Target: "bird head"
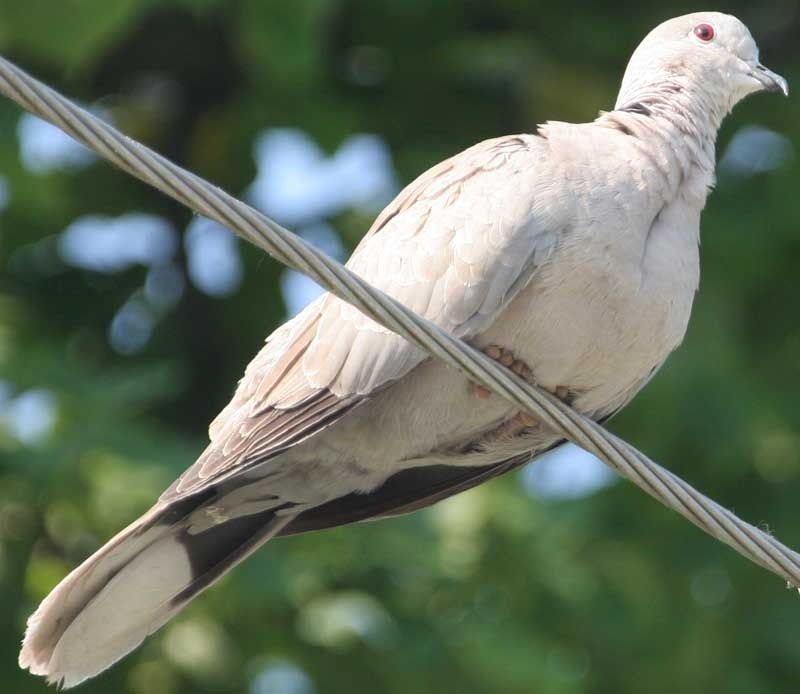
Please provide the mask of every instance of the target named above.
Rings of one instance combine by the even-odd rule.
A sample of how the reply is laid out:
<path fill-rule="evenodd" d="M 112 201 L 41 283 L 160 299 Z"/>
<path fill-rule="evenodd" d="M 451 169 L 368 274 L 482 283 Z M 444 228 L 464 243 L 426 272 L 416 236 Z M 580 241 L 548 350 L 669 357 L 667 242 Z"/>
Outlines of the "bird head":
<path fill-rule="evenodd" d="M 671 19 L 659 25 L 647 35 L 635 51 L 627 67 L 617 103 L 617 109 L 635 100 L 658 99 L 659 90 L 686 90 L 707 106 L 719 111 L 722 116 L 748 94 L 760 91 L 781 92 L 788 97 L 788 84 L 785 79 L 768 69 L 759 62 L 759 50 L 747 27 L 736 17 L 716 12 L 699 12 Z"/>

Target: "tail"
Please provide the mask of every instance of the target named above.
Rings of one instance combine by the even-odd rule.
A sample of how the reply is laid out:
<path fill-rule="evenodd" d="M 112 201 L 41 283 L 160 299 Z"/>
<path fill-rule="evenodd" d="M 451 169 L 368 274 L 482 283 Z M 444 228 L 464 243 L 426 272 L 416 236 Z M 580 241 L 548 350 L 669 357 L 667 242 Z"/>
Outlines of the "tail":
<path fill-rule="evenodd" d="M 20 666 L 37 675 L 46 676 L 48 681 L 69 688 L 99 673 L 134 649 L 147 637 L 167 622 L 192 599 L 274 536 L 295 517 L 270 510 L 195 528 L 188 520 L 198 506 L 196 502 L 183 512 L 155 507 L 112 539 L 59 583 L 30 618 L 19 659 Z"/>

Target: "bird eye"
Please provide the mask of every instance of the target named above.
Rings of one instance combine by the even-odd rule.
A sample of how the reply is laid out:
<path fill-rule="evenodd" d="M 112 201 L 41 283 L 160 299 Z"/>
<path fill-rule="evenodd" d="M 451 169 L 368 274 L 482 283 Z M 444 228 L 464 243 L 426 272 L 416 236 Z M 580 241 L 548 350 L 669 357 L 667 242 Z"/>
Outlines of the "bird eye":
<path fill-rule="evenodd" d="M 713 39 L 715 35 L 715 31 L 712 25 L 704 23 L 697 25 L 694 29 L 694 33 L 697 38 L 705 42 L 709 42 Z"/>

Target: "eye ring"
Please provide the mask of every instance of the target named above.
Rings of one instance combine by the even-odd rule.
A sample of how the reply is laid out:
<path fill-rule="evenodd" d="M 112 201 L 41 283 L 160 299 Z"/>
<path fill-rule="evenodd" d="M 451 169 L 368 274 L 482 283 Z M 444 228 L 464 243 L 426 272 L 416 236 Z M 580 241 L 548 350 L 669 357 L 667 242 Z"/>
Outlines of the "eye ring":
<path fill-rule="evenodd" d="M 694 35 L 700 40 L 705 42 L 709 42 L 713 39 L 715 35 L 715 31 L 713 26 L 707 23 L 703 23 L 696 26 L 693 31 Z"/>

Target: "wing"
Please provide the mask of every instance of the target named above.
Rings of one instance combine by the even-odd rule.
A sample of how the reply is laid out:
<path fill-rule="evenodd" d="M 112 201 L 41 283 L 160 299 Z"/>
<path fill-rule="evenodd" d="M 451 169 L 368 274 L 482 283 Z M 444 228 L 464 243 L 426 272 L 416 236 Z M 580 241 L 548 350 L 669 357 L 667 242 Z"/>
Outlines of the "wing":
<path fill-rule="evenodd" d="M 536 206 L 537 165 L 543 158 L 544 140 L 535 136 L 512 136 L 485 141 L 438 165 L 413 182 L 382 212 L 346 264 L 351 270 L 426 318 L 464 339 L 482 332 L 528 280 L 555 244 L 562 221 L 543 217 L 543 205 Z M 278 453 L 329 426 L 383 388 L 402 377 L 427 357 L 423 352 L 333 295 L 325 294 L 269 337 L 265 346 L 249 366 L 232 400 L 210 426 L 211 443 L 198 460 L 161 497 L 165 504 L 261 464 Z"/>
<path fill-rule="evenodd" d="M 430 506 L 442 500 L 525 465 L 540 454 L 529 452 L 491 465 L 479 467 L 464 467 L 440 465 L 420 468 L 412 468 L 398 472 L 375 490 L 366 494 L 352 493 L 301 513 L 279 532 L 279 536 L 291 535 L 336 527 L 356 522 L 405 515 Z"/>

